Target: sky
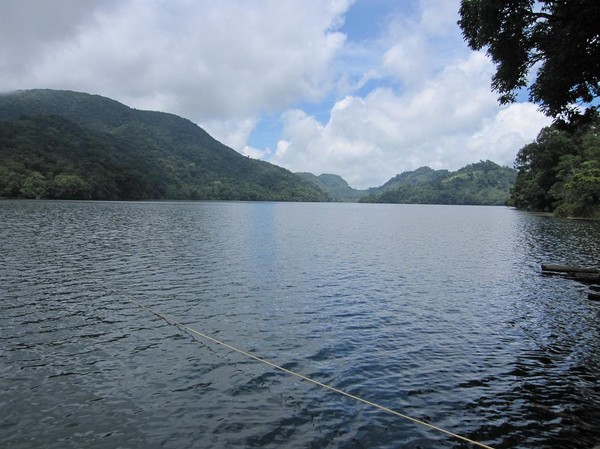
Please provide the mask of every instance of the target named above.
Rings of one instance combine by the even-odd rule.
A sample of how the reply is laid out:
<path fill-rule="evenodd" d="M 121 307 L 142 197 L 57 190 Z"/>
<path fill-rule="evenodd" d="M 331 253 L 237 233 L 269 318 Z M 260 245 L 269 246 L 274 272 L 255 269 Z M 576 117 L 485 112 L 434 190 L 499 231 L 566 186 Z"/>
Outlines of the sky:
<path fill-rule="evenodd" d="M 551 121 L 521 95 L 518 102 L 500 107 L 490 84 L 495 68 L 485 53 L 469 51 L 457 23 L 460 0 L 52 0 L 0 0 L 0 91 L 40 88 L 76 90 L 110 97 L 133 108 L 173 113 L 189 119 L 241 154 L 271 162 L 295 172 L 330 173 L 341 175 L 354 189 L 380 186 L 396 174 L 422 167 L 453 170 L 484 159 L 511 166 L 519 149 L 533 140 Z"/>

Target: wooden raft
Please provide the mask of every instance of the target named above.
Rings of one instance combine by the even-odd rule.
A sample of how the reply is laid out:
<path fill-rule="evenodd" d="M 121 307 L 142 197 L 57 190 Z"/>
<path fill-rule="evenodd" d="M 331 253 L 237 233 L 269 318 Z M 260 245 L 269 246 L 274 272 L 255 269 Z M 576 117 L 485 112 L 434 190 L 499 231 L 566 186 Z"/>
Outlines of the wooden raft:
<path fill-rule="evenodd" d="M 588 284 L 600 284 L 600 270 L 595 268 L 589 268 L 572 266 L 545 264 L 541 264 L 542 274 L 560 275 L 564 277 Z M 588 294 L 588 298 L 592 300 L 600 300 L 600 285 L 591 285 Z"/>

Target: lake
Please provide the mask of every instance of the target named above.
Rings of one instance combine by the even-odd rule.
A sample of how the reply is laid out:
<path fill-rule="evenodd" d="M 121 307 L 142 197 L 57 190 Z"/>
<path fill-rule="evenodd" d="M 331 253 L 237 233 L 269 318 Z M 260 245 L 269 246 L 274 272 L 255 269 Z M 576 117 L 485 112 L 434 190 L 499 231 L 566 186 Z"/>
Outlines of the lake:
<path fill-rule="evenodd" d="M 473 448 L 461 441 L 286 374 L 180 328 L 149 312 L 145 307 L 245 351 L 339 389 L 496 448 L 597 448 L 600 443 L 600 302 L 587 300 L 587 287 L 574 281 L 540 274 L 540 263 L 600 266 L 600 223 L 542 216 L 499 207 L 300 203 L 0 201 L 0 447 L 21 448 Z"/>

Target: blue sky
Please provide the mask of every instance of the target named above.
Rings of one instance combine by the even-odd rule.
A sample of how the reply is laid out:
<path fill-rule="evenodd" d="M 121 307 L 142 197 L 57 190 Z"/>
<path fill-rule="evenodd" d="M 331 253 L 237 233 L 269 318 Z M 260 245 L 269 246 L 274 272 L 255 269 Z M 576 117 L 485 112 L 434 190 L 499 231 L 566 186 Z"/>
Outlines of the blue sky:
<path fill-rule="evenodd" d="M 348 37 L 352 41 L 367 41 L 371 40 L 387 27 L 390 21 L 399 15 L 412 16 L 418 12 L 419 1 L 415 0 L 393 1 L 395 0 L 356 0 L 347 11 L 344 17 L 344 23 L 341 29 Z"/>
<path fill-rule="evenodd" d="M 136 108 L 170 112 L 188 118 L 242 154 L 266 160 L 294 171 L 340 174 L 356 189 L 380 185 L 396 174 L 425 165 L 453 170 L 485 158 L 511 166 L 518 150 L 533 139 L 551 121 L 521 97 L 518 103 L 500 107 L 489 85 L 494 68 L 485 54 L 469 51 L 456 24 L 460 0 L 218 0 L 85 0 L 3 0 L 0 4 L 0 85 L 5 90 L 36 88 L 70 89 L 108 96 Z"/>

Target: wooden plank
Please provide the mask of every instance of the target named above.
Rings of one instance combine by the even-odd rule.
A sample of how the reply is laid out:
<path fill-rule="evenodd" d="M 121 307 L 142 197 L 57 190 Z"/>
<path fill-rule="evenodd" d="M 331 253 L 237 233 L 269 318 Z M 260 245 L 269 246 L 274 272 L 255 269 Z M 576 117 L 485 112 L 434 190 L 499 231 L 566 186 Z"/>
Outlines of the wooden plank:
<path fill-rule="evenodd" d="M 569 275 L 568 277 L 571 277 L 576 280 L 586 283 L 592 283 L 592 284 L 600 282 L 600 274 L 591 273 L 577 272 Z"/>

